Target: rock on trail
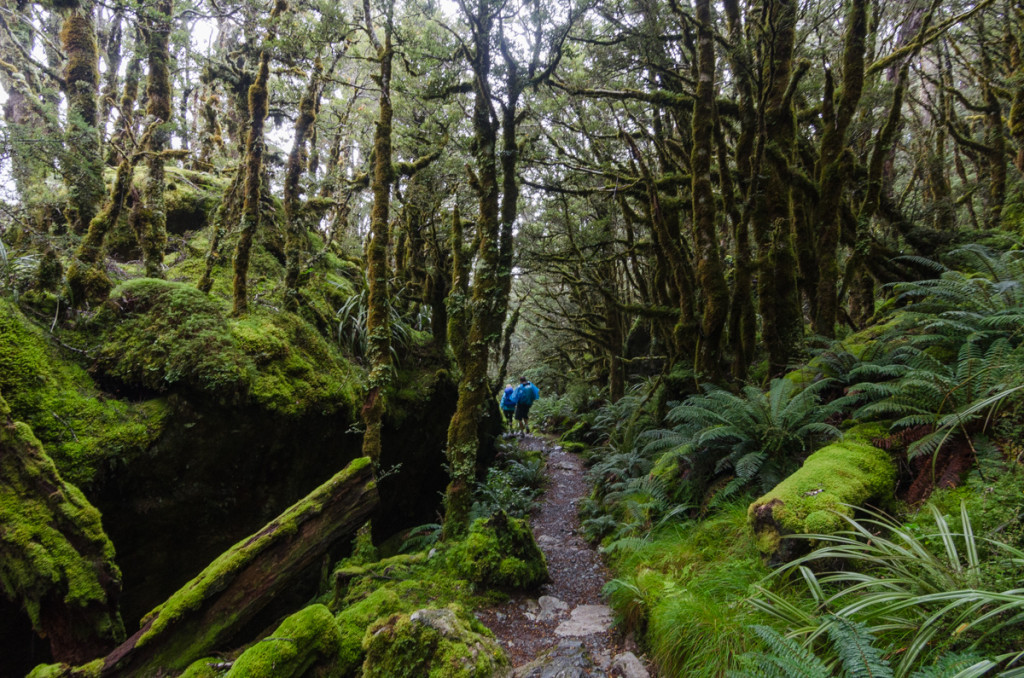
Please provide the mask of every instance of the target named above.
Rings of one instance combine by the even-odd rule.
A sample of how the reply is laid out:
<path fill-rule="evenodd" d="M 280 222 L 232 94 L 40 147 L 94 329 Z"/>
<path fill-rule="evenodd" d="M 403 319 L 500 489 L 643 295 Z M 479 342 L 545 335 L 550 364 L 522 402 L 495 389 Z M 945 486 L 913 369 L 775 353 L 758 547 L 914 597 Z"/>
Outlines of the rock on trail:
<path fill-rule="evenodd" d="M 613 617 L 611 609 L 602 603 L 600 592 L 610 575 L 597 554 L 579 535 L 578 503 L 588 492 L 582 460 L 539 437 L 527 436 L 519 440 L 520 447 L 545 451 L 547 458 L 548 489 L 530 521 L 536 541 L 546 556 L 551 581 L 542 587 L 539 597 L 516 595 L 503 605 L 479 611 L 477 616 L 493 631 L 511 659 L 518 678 L 571 678 L 587 676 L 620 676 L 626 678 L 649 678 L 648 670 L 634 652 L 636 648 L 631 639 L 624 639 L 612 629 Z"/>

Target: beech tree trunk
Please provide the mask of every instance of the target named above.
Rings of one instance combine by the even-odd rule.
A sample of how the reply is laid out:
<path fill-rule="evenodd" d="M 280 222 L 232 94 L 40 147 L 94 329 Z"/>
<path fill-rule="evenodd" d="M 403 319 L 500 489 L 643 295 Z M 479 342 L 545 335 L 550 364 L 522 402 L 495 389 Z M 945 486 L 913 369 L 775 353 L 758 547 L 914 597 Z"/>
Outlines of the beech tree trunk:
<path fill-rule="evenodd" d="M 102 173 L 103 165 L 100 153 L 100 139 L 97 127 L 98 116 L 97 97 L 99 85 L 98 50 L 92 0 L 74 1 L 62 4 L 63 23 L 60 32 L 60 43 L 66 58 L 64 76 L 68 108 L 63 159 L 63 170 L 68 192 L 68 223 L 74 233 L 84 234 L 99 207 L 105 191 Z"/>
<path fill-rule="evenodd" d="M 703 295 L 700 341 L 697 358 L 697 372 L 703 378 L 714 380 L 719 377 L 723 332 L 728 315 L 729 292 L 725 280 L 716 226 L 716 208 L 711 175 L 711 162 L 714 132 L 715 57 L 711 18 L 710 0 L 696 0 L 695 15 L 698 25 L 698 82 L 692 122 L 693 146 L 690 159 L 693 220 L 697 284 Z"/>
<path fill-rule="evenodd" d="M 147 117 L 152 121 L 160 121 L 149 138 L 147 159 L 148 175 L 144 191 L 145 204 L 144 217 L 137 225 L 137 236 L 142 249 L 146 275 L 150 277 L 162 277 L 163 257 L 167 239 L 166 226 L 166 209 L 164 196 L 165 182 L 164 160 L 162 153 L 170 136 L 171 98 L 168 40 L 171 27 L 172 0 L 159 0 L 142 11 L 149 13 L 147 31 L 147 60 L 149 70 L 147 92 Z"/>
<path fill-rule="evenodd" d="M 265 48 L 261 53 L 256 78 L 248 90 L 248 107 L 249 117 L 247 137 L 245 146 L 243 204 L 240 235 L 236 246 L 233 267 L 233 315 L 244 315 L 248 311 L 247 278 L 251 249 L 261 216 L 260 204 L 263 158 L 265 147 L 264 128 L 268 108 L 269 50 Z M 275 19 L 285 7 L 283 0 L 278 0 L 271 15 L 271 20 Z M 272 29 L 267 41 L 274 40 L 274 33 Z"/>
<path fill-rule="evenodd" d="M 393 179 L 392 156 L 392 127 L 393 111 L 390 86 L 392 73 L 391 14 L 387 13 L 384 43 L 380 42 L 373 27 L 368 0 L 364 0 L 364 11 L 367 30 L 379 61 L 379 108 L 374 137 L 374 163 L 371 188 L 374 197 L 370 223 L 370 241 L 367 248 L 368 307 L 367 312 L 367 352 L 371 367 L 368 383 L 368 391 L 362 411 L 365 428 L 362 449 L 364 454 L 377 462 L 381 453 L 381 429 L 385 409 L 384 392 L 390 383 L 392 372 L 390 309 L 388 288 L 391 272 L 388 263 L 390 199 Z"/>

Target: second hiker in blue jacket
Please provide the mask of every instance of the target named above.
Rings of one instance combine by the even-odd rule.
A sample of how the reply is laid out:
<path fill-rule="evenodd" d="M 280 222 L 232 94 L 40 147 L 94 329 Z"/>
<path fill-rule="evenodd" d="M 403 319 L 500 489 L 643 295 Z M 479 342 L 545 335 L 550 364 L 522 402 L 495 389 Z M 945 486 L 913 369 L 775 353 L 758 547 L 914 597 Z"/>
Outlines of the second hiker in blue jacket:
<path fill-rule="evenodd" d="M 500 408 L 504 416 L 508 432 L 512 431 L 513 416 L 515 409 L 515 401 L 513 397 L 514 391 L 512 385 L 507 385 L 504 390 L 503 396 L 500 403 Z"/>
<path fill-rule="evenodd" d="M 520 383 L 513 393 L 512 398 L 515 404 L 515 419 L 518 424 L 521 433 L 527 433 L 529 429 L 528 421 L 529 411 L 534 401 L 540 397 L 539 390 L 537 387 L 524 377 L 520 377 Z"/>

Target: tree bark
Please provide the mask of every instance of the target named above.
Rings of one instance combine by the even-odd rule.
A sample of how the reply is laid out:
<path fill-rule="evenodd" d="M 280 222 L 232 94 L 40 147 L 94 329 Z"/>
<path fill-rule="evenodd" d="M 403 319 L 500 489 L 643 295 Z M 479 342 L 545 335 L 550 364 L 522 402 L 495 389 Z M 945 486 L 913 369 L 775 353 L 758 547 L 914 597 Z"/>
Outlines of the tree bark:
<path fill-rule="evenodd" d="M 98 52 L 92 0 L 72 1 L 63 5 L 63 22 L 60 34 L 60 43 L 66 57 L 64 77 L 68 108 L 63 157 L 63 170 L 68 191 L 68 223 L 73 233 L 84 234 L 97 211 L 105 191 L 102 173 L 103 165 L 100 153 L 100 139 L 97 127 L 98 118 L 97 98 L 99 83 Z"/>
<path fill-rule="evenodd" d="M 843 58 L 843 80 L 838 105 L 833 111 L 833 101 L 825 100 L 826 126 L 821 143 L 817 173 L 820 199 L 816 212 L 817 236 L 814 248 L 817 262 L 817 288 L 814 296 L 815 304 L 812 326 L 814 333 L 830 338 L 834 337 L 838 310 L 839 265 L 837 253 L 840 231 L 839 207 L 852 162 L 847 156 L 847 132 L 862 93 L 864 78 L 864 59 L 867 31 L 867 0 L 852 0 L 847 14 Z M 826 98 L 831 97 L 831 88 L 826 88 Z"/>
<path fill-rule="evenodd" d="M 390 307 L 388 287 L 391 275 L 388 263 L 390 202 L 393 178 L 392 155 L 392 131 L 393 109 L 391 98 L 392 63 L 393 59 L 391 13 L 387 12 L 384 42 L 380 42 L 373 27 L 368 0 L 363 2 L 367 31 L 378 57 L 379 67 L 378 84 L 380 88 L 378 118 L 375 125 L 374 140 L 374 165 L 371 186 L 373 201 L 370 222 L 370 241 L 367 248 L 367 265 L 368 293 L 366 330 L 367 336 L 367 356 L 371 366 L 368 382 L 368 391 L 361 411 L 365 428 L 362 446 L 363 454 L 376 462 L 380 459 L 382 422 L 385 411 L 385 391 L 391 382 L 392 371 Z"/>
<path fill-rule="evenodd" d="M 301 206 L 299 184 L 302 175 L 306 169 L 307 160 L 306 145 L 314 126 L 320 90 L 320 83 L 323 70 L 319 58 L 317 58 L 306 89 L 299 103 L 299 114 L 295 122 L 293 145 L 289 156 L 284 183 L 283 204 L 286 221 L 286 240 L 285 247 L 286 263 L 285 286 L 285 309 L 296 313 L 299 306 L 299 290 L 301 261 L 307 249 L 306 245 L 307 229 L 299 214 Z"/>
<path fill-rule="evenodd" d="M 165 168 L 162 153 L 170 137 L 171 91 L 168 42 L 173 8 L 172 0 L 158 0 L 154 5 L 142 9 L 149 14 L 146 28 L 147 40 L 148 83 L 147 88 L 147 118 L 151 121 L 159 121 L 149 140 L 147 157 L 148 175 L 144 190 L 145 205 L 143 218 L 138 222 L 138 239 L 142 249 L 146 275 L 157 278 L 163 276 L 163 257 L 166 243 Z"/>
<path fill-rule="evenodd" d="M 248 107 L 249 117 L 247 137 L 245 146 L 243 204 L 240 235 L 236 246 L 233 267 L 233 315 L 243 315 L 248 312 L 247 279 L 251 248 L 260 220 L 261 212 L 260 208 L 261 184 L 265 146 L 264 127 L 268 109 L 269 49 L 265 47 L 261 52 L 256 78 L 248 90 Z M 272 23 L 285 7 L 284 0 L 278 0 L 271 15 Z M 274 32 L 271 28 L 267 42 L 274 40 Z"/>
<path fill-rule="evenodd" d="M 695 15 L 698 25 L 697 45 L 698 57 L 698 82 L 692 122 L 693 147 L 690 158 L 694 246 L 696 262 L 696 280 L 703 297 L 703 310 L 700 328 L 700 343 L 697 358 L 697 371 L 699 376 L 713 381 L 719 377 L 723 332 L 728 315 L 729 292 L 725 280 L 716 226 L 716 205 L 712 187 L 711 164 L 714 135 L 715 54 L 712 29 L 710 0 L 695 0 Z"/>

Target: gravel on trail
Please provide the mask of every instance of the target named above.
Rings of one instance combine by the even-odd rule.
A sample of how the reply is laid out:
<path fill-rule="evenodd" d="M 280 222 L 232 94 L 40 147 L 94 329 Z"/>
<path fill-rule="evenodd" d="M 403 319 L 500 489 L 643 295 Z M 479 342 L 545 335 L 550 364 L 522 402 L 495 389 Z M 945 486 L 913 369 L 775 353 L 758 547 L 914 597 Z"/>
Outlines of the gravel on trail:
<path fill-rule="evenodd" d="M 507 652 L 514 667 L 522 667 L 567 638 L 572 638 L 582 642 L 596 664 L 594 675 L 615 675 L 612 660 L 626 651 L 639 654 L 631 637 L 624 638 L 612 628 L 611 610 L 604 605 L 600 593 L 610 575 L 595 549 L 590 547 L 579 534 L 578 503 L 589 493 L 583 462 L 578 456 L 566 452 L 558 445 L 538 436 L 527 435 L 518 439 L 521 448 L 541 450 L 545 453 L 548 484 L 539 507 L 531 516 L 530 522 L 536 540 L 546 557 L 551 581 L 532 595 L 514 594 L 506 603 L 477 611 L 478 618 L 491 629 Z"/>

